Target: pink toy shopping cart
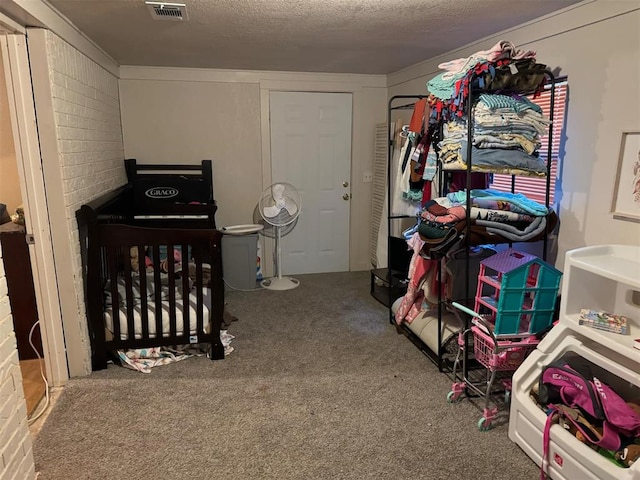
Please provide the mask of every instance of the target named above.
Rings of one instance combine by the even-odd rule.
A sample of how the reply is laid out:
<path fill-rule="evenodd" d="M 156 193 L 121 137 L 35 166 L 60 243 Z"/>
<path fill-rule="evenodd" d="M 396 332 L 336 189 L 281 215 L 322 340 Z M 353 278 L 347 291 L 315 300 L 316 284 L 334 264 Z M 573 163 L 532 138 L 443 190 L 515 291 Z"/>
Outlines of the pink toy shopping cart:
<path fill-rule="evenodd" d="M 524 360 L 537 346 L 540 340 L 535 334 L 524 338 L 500 339 L 493 333 L 490 323 L 475 312 L 453 301 L 454 306 L 473 317 L 471 329 L 459 333 L 458 343 L 459 347 L 453 369 L 453 375 L 456 379 L 461 365 L 461 358 L 468 335 L 473 335 L 473 347 L 475 360 L 486 369 L 488 380 L 474 382 L 467 376 L 452 384 L 451 390 L 447 396 L 447 401 L 451 403 L 458 401 L 461 395 L 468 389 L 474 393 L 483 397 L 485 401 L 482 417 L 478 421 L 478 427 L 482 432 L 490 429 L 499 409 L 497 402 L 491 402 L 491 398 L 495 393 L 497 372 L 514 372 Z M 498 392 L 504 392 L 505 403 L 509 403 L 511 387 L 510 376 L 499 379 L 503 388 L 498 388 Z"/>
<path fill-rule="evenodd" d="M 479 430 L 488 430 L 498 411 L 497 404 L 489 409 L 490 398 L 494 391 L 497 372 L 513 372 L 537 346 L 544 333 L 552 326 L 559 285 L 562 273 L 537 257 L 510 248 L 481 261 L 474 310 L 452 301 L 454 307 L 470 316 L 471 320 L 463 323 L 470 326 L 459 333 L 458 342 L 459 347 L 453 373 L 455 381 L 447 397 L 448 402 L 456 402 L 462 393 L 468 390 L 485 397 L 485 408 L 478 424 Z M 469 378 L 467 366 L 462 366 L 463 373 L 459 377 L 458 372 L 465 350 L 469 336 L 473 335 L 473 347 L 475 360 L 486 369 L 488 380 L 473 381 Z M 508 403 L 511 389 L 510 374 L 501 378 L 506 403 Z"/>

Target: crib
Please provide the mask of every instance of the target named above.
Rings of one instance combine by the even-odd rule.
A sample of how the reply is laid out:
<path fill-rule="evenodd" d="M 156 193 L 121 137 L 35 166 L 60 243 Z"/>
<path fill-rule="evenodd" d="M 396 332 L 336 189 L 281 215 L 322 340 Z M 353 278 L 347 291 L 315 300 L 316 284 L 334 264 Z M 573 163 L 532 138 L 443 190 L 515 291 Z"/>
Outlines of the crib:
<path fill-rule="evenodd" d="M 93 370 L 106 369 L 111 353 L 118 350 L 198 344 L 206 346 L 211 359 L 224 359 L 224 350 L 220 337 L 224 306 L 224 286 L 222 278 L 221 233 L 216 229 L 215 220 L 216 204 L 213 198 L 211 162 L 204 160 L 201 165 L 138 165 L 135 160 L 125 160 L 129 183 L 82 206 L 76 213 L 78 224 L 87 320 L 90 338 Z"/>

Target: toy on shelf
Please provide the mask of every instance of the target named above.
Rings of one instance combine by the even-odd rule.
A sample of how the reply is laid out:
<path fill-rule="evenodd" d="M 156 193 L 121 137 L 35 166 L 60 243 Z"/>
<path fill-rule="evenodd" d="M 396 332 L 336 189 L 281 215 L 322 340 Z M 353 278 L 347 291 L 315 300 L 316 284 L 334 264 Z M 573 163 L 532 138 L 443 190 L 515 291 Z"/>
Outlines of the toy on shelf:
<path fill-rule="evenodd" d="M 601 311 L 586 309 L 580 309 L 579 325 L 583 325 L 605 331 L 626 335 L 628 332 L 627 324 L 628 320 L 625 316 L 613 314 Z"/>

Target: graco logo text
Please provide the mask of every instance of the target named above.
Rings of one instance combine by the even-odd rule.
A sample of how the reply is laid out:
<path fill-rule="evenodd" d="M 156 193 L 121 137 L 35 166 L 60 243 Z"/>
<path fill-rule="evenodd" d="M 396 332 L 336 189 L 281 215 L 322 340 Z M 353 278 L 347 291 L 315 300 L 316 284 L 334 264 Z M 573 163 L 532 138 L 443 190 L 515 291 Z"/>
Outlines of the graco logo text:
<path fill-rule="evenodd" d="M 148 189 L 145 193 L 146 196 L 154 199 L 161 198 L 171 198 L 176 196 L 179 194 L 179 190 L 175 188 L 169 187 L 155 187 Z"/>

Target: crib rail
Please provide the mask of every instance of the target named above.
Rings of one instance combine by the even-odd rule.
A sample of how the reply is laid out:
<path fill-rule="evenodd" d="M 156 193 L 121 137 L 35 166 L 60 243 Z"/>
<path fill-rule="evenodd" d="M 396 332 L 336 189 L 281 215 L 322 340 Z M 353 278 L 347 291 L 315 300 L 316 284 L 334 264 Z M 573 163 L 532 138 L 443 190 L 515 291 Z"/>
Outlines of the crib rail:
<path fill-rule="evenodd" d="M 212 359 L 224 358 L 224 350 L 219 337 L 224 305 L 224 285 L 222 279 L 221 232 L 211 229 L 170 229 L 141 227 L 119 224 L 93 224 L 86 245 L 87 310 L 92 344 L 94 369 L 106 367 L 107 353 L 113 350 L 210 342 Z M 105 311 L 109 306 L 111 313 L 111 336 L 105 322 Z M 210 268 L 210 284 L 205 284 L 204 265 Z M 210 286 L 209 309 L 205 305 L 205 289 Z M 136 332 L 135 316 L 139 316 L 140 329 Z M 132 265 L 132 252 L 138 260 L 138 265 Z M 190 278 L 190 267 L 194 273 Z"/>

